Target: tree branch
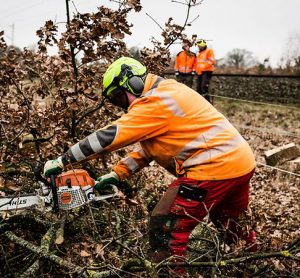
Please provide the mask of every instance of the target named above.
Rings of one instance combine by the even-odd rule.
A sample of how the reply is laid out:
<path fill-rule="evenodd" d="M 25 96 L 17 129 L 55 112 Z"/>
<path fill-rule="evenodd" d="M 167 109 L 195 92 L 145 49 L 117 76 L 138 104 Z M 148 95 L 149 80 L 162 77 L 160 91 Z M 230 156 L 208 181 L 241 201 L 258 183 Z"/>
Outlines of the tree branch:
<path fill-rule="evenodd" d="M 9 231 L 8 231 L 3 234 L 7 237 L 7 238 L 16 243 L 24 247 L 33 252 L 41 257 L 45 258 L 63 267 L 65 267 L 72 271 L 72 272 L 80 274 L 83 272 L 83 268 L 77 266 L 72 263 L 65 260 L 53 254 L 51 254 L 46 251 L 42 248 L 35 245 L 17 236 L 13 233 Z"/>

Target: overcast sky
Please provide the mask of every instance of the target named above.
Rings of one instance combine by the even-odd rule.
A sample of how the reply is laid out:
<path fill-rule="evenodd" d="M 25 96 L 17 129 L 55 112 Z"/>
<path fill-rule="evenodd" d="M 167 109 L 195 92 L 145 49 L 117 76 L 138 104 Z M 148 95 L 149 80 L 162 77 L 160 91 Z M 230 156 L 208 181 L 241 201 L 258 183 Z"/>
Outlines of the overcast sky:
<path fill-rule="evenodd" d="M 190 20 L 200 16 L 187 31 L 188 35 L 196 34 L 208 40 L 209 45 L 214 49 L 217 59 L 223 58 L 228 52 L 235 48 L 247 49 L 261 61 L 268 57 L 274 67 L 278 64 L 287 44 L 289 37 L 300 35 L 300 0 L 204 0 L 202 4 L 192 9 Z M 66 22 L 65 0 L 0 0 L 0 29 L 5 31 L 5 38 L 8 44 L 12 43 L 21 48 L 34 45 L 38 39 L 34 32 L 47 20 L 51 19 L 57 22 Z M 177 0 L 173 2 L 169 0 L 140 0 L 143 7 L 142 12 L 129 14 L 129 22 L 134 24 L 132 36 L 126 38 L 127 45 L 141 47 L 150 45 L 149 41 L 152 36 L 161 39 L 160 34 L 161 30 L 146 14 L 150 14 L 162 27 L 169 17 L 173 17 L 176 23 L 183 24 L 186 14 L 186 6 L 177 2 L 183 2 L 187 0 Z M 96 7 L 103 5 L 116 8 L 118 4 L 105 0 L 74 0 L 73 2 L 79 12 L 91 12 L 96 11 Z M 175 53 L 180 50 L 180 45 L 175 45 L 171 51 Z M 70 3 L 71 11 L 75 10 L 71 1 Z M 64 23 L 60 23 L 61 29 Z"/>

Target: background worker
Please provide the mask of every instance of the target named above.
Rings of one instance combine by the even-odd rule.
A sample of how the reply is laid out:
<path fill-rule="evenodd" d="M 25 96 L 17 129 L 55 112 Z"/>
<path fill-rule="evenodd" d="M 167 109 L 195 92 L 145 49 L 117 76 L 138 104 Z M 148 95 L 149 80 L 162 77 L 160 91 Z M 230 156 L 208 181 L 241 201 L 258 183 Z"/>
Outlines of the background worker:
<path fill-rule="evenodd" d="M 194 52 L 190 51 L 191 43 L 189 42 L 185 42 L 182 48 L 183 50 L 178 53 L 175 60 L 175 65 L 174 67 L 176 80 L 190 87 L 191 89 L 193 86 L 193 78 L 195 74 L 195 70 L 196 56 Z"/>
<path fill-rule="evenodd" d="M 197 92 L 210 102 L 212 102 L 212 98 L 209 94 L 209 84 L 214 70 L 214 66 L 216 63 L 213 50 L 211 48 L 207 48 L 207 44 L 205 40 L 201 39 L 196 42 L 199 49 L 199 53 L 196 59 L 196 64 L 195 69 L 197 77 L 197 86 L 196 88 Z"/>
<path fill-rule="evenodd" d="M 255 167 L 255 161 L 253 153 L 247 142 L 223 115 L 201 96 L 193 90 L 173 79 L 165 79 L 159 76 L 146 72 L 146 68 L 139 62 L 131 58 L 123 57 L 111 64 L 105 73 L 103 78 L 104 94 L 112 104 L 129 110 L 110 125 L 96 131 L 71 147 L 66 153 L 54 160 L 47 161 L 44 167 L 44 174 L 47 178 L 51 174 L 61 172 L 64 167 L 72 163 L 77 163 L 95 158 L 103 152 L 111 152 L 134 143 L 140 142 L 140 148 L 130 153 L 113 167 L 113 171 L 99 178 L 99 183 L 95 188 L 99 190 L 111 184 L 120 185 L 120 181 L 124 180 L 148 165 L 153 160 L 177 177 L 175 181 L 170 184 L 167 190 L 151 213 L 150 222 L 149 241 L 154 261 L 158 261 L 170 255 L 184 256 L 190 233 L 206 215 L 209 211 L 211 219 L 218 227 L 223 228 L 228 226 L 229 219 L 233 219 L 231 233 L 240 236 L 244 236 L 241 229 L 236 226 L 238 216 L 247 209 L 249 198 L 249 183 Z M 253 238 L 247 240 L 252 243 Z"/>

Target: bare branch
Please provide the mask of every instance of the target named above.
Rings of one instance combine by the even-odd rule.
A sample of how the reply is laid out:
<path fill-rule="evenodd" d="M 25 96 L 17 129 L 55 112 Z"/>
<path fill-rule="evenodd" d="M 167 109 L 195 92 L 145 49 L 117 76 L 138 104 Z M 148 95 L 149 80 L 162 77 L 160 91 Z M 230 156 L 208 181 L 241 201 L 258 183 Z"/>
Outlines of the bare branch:
<path fill-rule="evenodd" d="M 147 13 L 146 14 L 147 16 L 151 18 L 162 31 L 164 31 L 164 29 L 152 16 Z"/>

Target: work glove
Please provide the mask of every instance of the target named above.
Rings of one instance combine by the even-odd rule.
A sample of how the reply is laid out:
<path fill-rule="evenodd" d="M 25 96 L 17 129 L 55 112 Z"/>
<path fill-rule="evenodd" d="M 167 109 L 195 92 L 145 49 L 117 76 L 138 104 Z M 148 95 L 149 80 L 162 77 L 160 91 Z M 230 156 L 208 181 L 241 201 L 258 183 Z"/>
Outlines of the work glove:
<path fill-rule="evenodd" d="M 120 184 L 120 180 L 118 175 L 113 171 L 107 174 L 97 178 L 96 180 L 97 182 L 94 187 L 97 191 L 100 191 L 106 189 L 110 186 L 113 185 L 117 186 Z"/>
<path fill-rule="evenodd" d="M 50 160 L 46 162 L 44 166 L 44 170 L 43 173 L 45 177 L 48 177 L 53 174 L 57 175 L 61 173 L 64 167 L 64 165 L 62 161 L 62 157 L 58 157 L 58 158 L 54 160 Z"/>

